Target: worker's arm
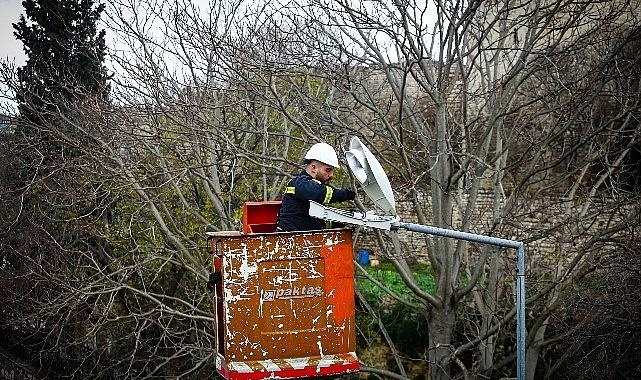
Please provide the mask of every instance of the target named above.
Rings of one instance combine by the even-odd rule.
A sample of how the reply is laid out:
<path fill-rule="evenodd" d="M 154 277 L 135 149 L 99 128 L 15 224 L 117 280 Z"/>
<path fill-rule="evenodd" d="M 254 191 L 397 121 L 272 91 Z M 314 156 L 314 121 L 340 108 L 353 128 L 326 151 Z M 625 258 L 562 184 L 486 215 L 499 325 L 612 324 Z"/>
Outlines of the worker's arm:
<path fill-rule="evenodd" d="M 286 190 L 286 193 L 290 194 L 300 199 L 307 200 L 313 200 L 319 203 L 326 204 L 351 200 L 355 199 L 355 192 L 350 189 L 345 189 L 337 188 L 323 184 L 319 181 L 310 178 L 298 177 L 292 180 Z"/>

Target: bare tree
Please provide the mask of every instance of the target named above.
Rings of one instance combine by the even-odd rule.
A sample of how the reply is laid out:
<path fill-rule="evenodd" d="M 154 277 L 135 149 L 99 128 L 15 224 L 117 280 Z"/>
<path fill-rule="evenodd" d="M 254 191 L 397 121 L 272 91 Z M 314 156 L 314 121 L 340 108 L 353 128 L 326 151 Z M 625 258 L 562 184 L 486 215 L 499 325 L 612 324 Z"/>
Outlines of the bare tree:
<path fill-rule="evenodd" d="M 3 257 L 3 280 L 12 285 L 2 316 L 2 325 L 19 347 L 32 347 L 29 357 L 62 358 L 75 369 L 50 367 L 54 373 L 84 377 L 189 377 L 211 372 L 213 350 L 211 300 L 204 286 L 210 265 L 204 246 L 204 227 L 236 230 L 243 200 L 276 198 L 310 142 L 324 140 L 343 147 L 349 135 L 358 134 L 383 162 L 398 196 L 419 223 L 522 240 L 528 242 L 528 375 L 533 378 L 542 349 L 554 341 L 546 330 L 574 283 L 599 264 L 594 257 L 616 247 L 610 242 L 625 240 L 637 226 L 638 196 L 627 172 L 639 163 L 629 159 L 639 140 L 639 97 L 634 60 L 624 53 L 639 36 L 634 7 L 622 3 L 580 4 L 573 2 L 421 2 L 407 1 L 271 3 L 214 2 L 204 9 L 183 0 L 158 4 L 141 0 L 109 3 L 107 23 L 120 41 L 110 58 L 115 71 L 111 105 L 84 97 L 66 121 L 76 133 L 58 138 L 80 154 L 51 172 L 61 186 L 42 200 L 52 208 L 34 207 L 29 226 L 43 236 L 45 256 L 11 242 L 12 253 L 26 266 L 14 265 L 10 256 Z M 427 362 L 431 379 L 509 375 L 515 353 L 496 350 L 501 345 L 513 348 L 513 261 L 508 253 L 457 241 L 422 237 L 424 252 L 407 251 L 395 233 L 377 238 L 418 302 L 409 304 L 427 320 L 429 343 L 418 359 Z M 427 257 L 434 271 L 436 292 L 423 290 L 411 272 L 408 258 Z M 45 182 L 28 172 L 11 191 L 18 205 Z M 382 368 L 368 370 L 399 378 L 410 377 L 396 349 L 398 374 Z M 86 206 L 83 212 L 71 215 L 52 212 L 69 203 Z M 9 233 L 22 228 L 10 217 L 2 227 Z M 5 279 L 21 275 L 26 286 Z M 396 345 L 388 334 L 383 334 L 390 347 Z"/>
<path fill-rule="evenodd" d="M 635 194 L 611 194 L 622 184 L 615 180 L 627 170 L 623 163 L 638 139 L 638 95 L 627 84 L 615 85 L 612 81 L 620 75 L 608 69 L 629 63 L 619 54 L 636 36 L 636 8 L 618 2 L 596 5 L 562 2 L 547 3 L 532 1 L 495 3 L 479 2 L 319 2 L 301 3 L 296 17 L 289 13 L 287 26 L 324 54 L 323 76 L 340 79 L 338 102 L 328 108 L 334 129 L 355 129 L 369 141 L 388 166 L 402 197 L 414 204 L 412 211 L 420 223 L 519 239 L 528 242 L 531 261 L 530 307 L 535 310 L 528 338 L 529 376 L 533 377 L 548 316 L 559 304 L 561 291 L 590 266 L 590 256 L 608 247 L 607 241 L 624 237 L 626 227 L 639 208 Z M 429 326 L 429 349 L 426 354 L 432 379 L 451 378 L 450 366 L 466 349 L 478 348 L 477 373 L 488 373 L 505 365 L 513 355 L 498 363 L 494 361 L 498 332 L 514 315 L 514 309 L 501 313 L 513 290 L 503 281 L 511 277 L 501 252 L 483 246 L 473 258 L 474 249 L 466 243 L 442 239 L 428 239 L 426 250 L 436 278 L 436 294 L 427 294 L 417 284 L 397 243 L 390 258 L 426 309 Z M 459 305 L 471 294 L 480 316 L 469 342 L 455 342 L 453 335 Z M 596 106 L 618 103 L 613 112 L 595 119 L 592 115 Z M 540 248 L 552 241 L 560 253 L 554 258 L 545 257 Z M 493 192 L 493 203 L 489 207 L 478 204 L 483 189 Z M 538 279 L 553 278 L 549 283 L 538 283 Z M 595 166 L 598 161 L 604 167 L 600 173 Z"/>
<path fill-rule="evenodd" d="M 109 25 L 123 44 L 109 57 L 116 70 L 110 104 L 78 92 L 72 113 L 40 115 L 40 120 L 63 119 L 68 133 L 52 134 L 62 146 L 77 152 L 71 159 L 58 161 L 55 167 L 32 166 L 37 174 L 9 190 L 18 197 L 36 195 L 48 182 L 44 176 L 54 176 L 59 187 L 46 190 L 46 197 L 34 197 L 34 201 L 53 205 L 46 210 L 35 203 L 33 217 L 22 211 L 17 219 L 36 223 L 50 247 L 40 254 L 2 239 L 24 266 L 8 264 L 1 268 L 12 286 L 2 324 L 9 331 L 12 345 L 23 352 L 40 375 L 119 377 L 197 376 L 212 372 L 215 345 L 212 334 L 211 298 L 205 287 L 211 264 L 203 241 L 205 228 L 223 230 L 238 229 L 242 201 L 278 197 L 310 141 L 327 138 L 306 130 L 281 110 L 311 120 L 319 116 L 305 107 L 315 98 L 327 95 L 327 85 L 277 57 L 292 47 L 279 37 L 270 41 L 269 31 L 255 38 L 245 23 L 260 23 L 260 16 L 236 19 L 239 2 L 219 2 L 202 11 L 189 2 L 165 3 L 159 10 L 147 2 L 109 3 Z M 20 274 L 44 291 L 37 294 L 9 279 Z M 22 226 L 9 219 L 3 226 L 9 234 Z M 40 142 L 25 141 L 37 158 Z M 8 79 L 7 84 L 17 92 L 21 89 Z M 46 122 L 33 128 L 50 129 Z"/>

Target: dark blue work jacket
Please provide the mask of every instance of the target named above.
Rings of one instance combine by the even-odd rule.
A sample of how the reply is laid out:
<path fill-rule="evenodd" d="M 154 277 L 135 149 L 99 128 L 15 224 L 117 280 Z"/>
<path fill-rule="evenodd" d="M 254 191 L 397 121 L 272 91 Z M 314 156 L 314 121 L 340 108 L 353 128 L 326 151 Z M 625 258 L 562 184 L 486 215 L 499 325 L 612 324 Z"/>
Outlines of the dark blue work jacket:
<path fill-rule="evenodd" d="M 289 181 L 283 198 L 278 217 L 278 227 L 284 231 L 300 231 L 321 229 L 325 228 L 325 221 L 320 219 L 309 216 L 309 200 L 313 200 L 322 204 L 326 204 L 345 201 L 354 199 L 355 194 L 352 190 L 335 188 L 335 187 L 322 184 L 320 181 L 313 179 L 305 170 L 301 174 Z"/>

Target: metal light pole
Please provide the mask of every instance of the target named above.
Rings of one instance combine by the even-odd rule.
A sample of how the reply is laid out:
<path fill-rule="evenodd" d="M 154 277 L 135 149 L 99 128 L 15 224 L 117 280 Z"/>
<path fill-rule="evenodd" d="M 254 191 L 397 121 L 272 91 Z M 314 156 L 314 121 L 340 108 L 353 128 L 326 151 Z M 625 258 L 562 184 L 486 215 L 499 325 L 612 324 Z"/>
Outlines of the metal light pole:
<path fill-rule="evenodd" d="M 388 178 L 381 165 L 371 152 L 357 137 L 353 137 L 350 142 L 350 148 L 346 153 L 346 158 L 350 169 L 367 195 L 386 215 L 381 216 L 368 212 L 353 212 L 333 208 L 311 201 L 309 215 L 322 219 L 385 230 L 395 230 L 402 229 L 432 235 L 469 241 L 515 249 L 517 254 L 516 314 L 517 320 L 517 380 L 526 380 L 525 349 L 525 256 L 524 243 L 518 241 L 510 240 L 417 224 L 401 222 L 396 212 L 394 195 Z"/>
<path fill-rule="evenodd" d="M 516 292 L 517 336 L 517 380 L 526 380 L 525 349 L 525 336 L 526 332 L 525 325 L 525 258 L 524 243 L 517 241 L 498 238 L 452 230 L 410 223 L 394 222 L 391 225 L 391 229 L 397 229 L 401 228 L 411 231 L 450 238 L 516 249 L 517 255 L 517 279 Z"/>

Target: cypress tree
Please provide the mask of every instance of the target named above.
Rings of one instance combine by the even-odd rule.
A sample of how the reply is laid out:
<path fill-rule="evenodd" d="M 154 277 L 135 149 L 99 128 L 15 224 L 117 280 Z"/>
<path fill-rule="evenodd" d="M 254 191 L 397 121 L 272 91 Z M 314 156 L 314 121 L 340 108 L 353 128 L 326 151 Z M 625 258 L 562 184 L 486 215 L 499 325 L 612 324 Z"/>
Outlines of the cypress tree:
<path fill-rule="evenodd" d="M 27 135 L 42 137 L 51 132 L 65 134 L 69 133 L 67 123 L 61 122 L 77 104 L 91 96 L 105 101 L 108 95 L 107 74 L 104 64 L 105 50 L 104 30 L 98 31 L 97 24 L 105 4 L 94 5 L 94 0 L 23 0 L 24 14 L 13 26 L 16 38 L 23 42 L 27 63 L 17 71 L 21 89 L 17 95 L 19 109 L 24 127 Z"/>

